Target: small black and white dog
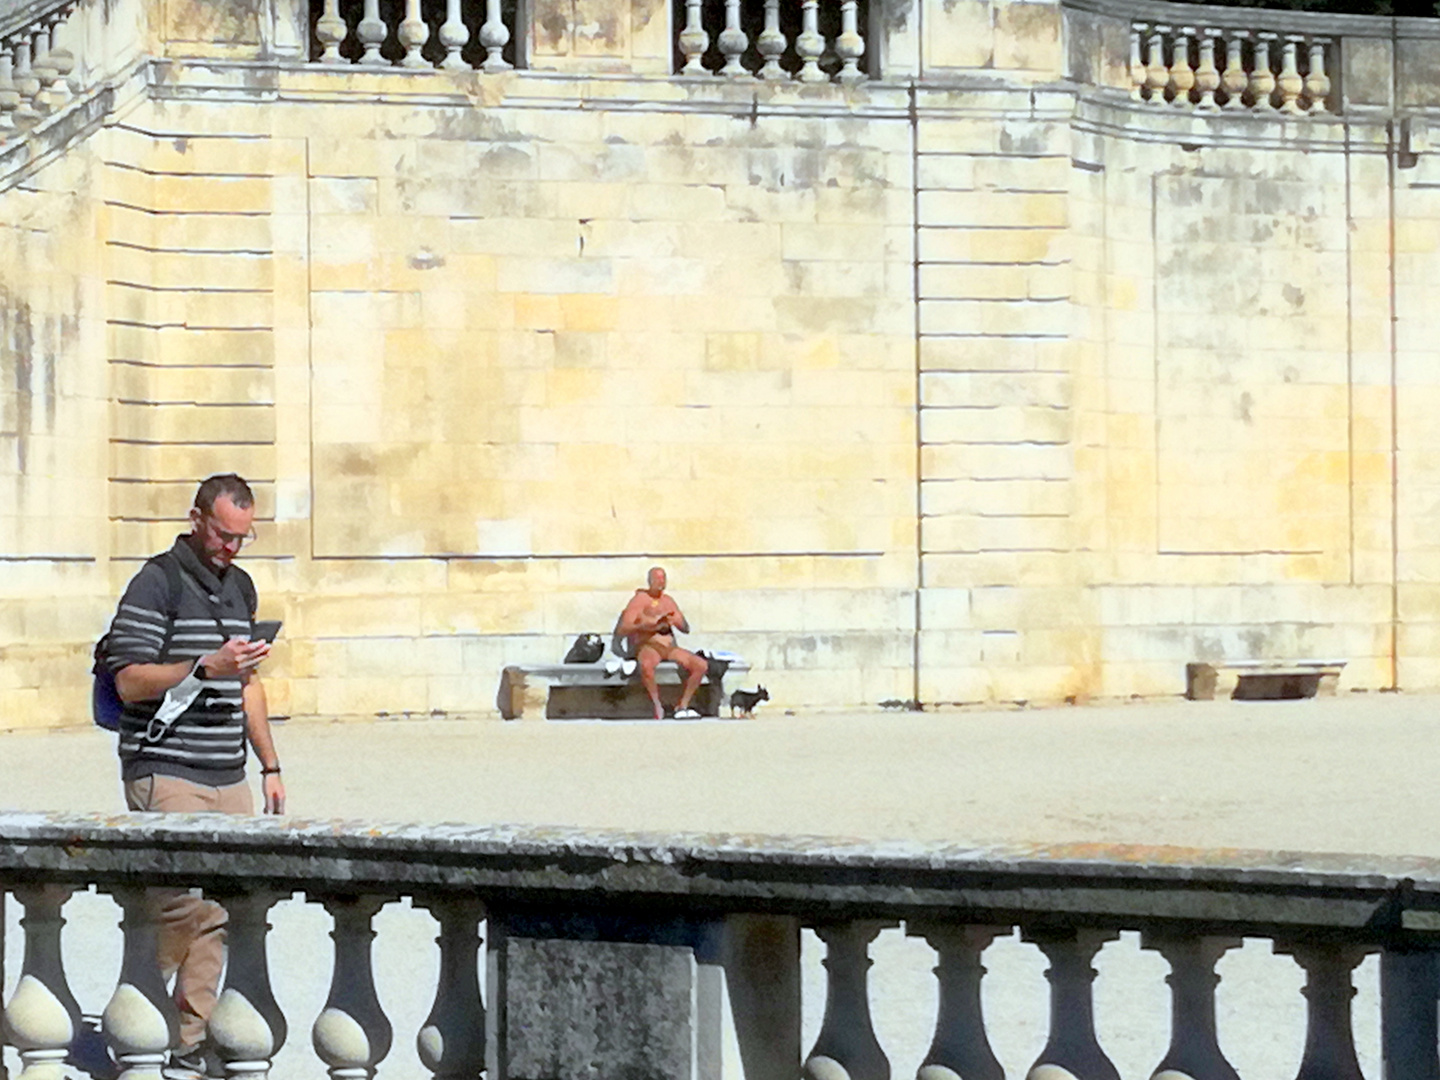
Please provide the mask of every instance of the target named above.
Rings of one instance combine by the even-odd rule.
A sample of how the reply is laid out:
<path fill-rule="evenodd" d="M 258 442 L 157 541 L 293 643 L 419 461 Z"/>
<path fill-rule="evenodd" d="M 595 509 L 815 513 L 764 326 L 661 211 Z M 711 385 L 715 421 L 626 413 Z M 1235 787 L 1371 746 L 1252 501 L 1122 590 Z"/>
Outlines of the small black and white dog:
<path fill-rule="evenodd" d="M 737 708 L 742 718 L 753 718 L 756 705 L 760 702 L 769 700 L 769 694 L 764 686 L 760 685 L 757 689 L 752 691 L 740 689 L 735 690 L 730 696 L 731 716 L 735 717 Z"/>

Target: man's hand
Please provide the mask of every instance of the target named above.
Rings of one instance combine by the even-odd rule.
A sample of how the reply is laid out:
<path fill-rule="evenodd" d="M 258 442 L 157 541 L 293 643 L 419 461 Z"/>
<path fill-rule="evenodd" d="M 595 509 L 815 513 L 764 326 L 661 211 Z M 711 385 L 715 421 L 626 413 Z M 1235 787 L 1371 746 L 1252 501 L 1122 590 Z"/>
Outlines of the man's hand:
<path fill-rule="evenodd" d="M 264 813 L 278 815 L 284 813 L 286 794 L 283 781 L 279 773 L 262 774 L 262 788 L 264 800 Z"/>
<path fill-rule="evenodd" d="M 201 661 L 209 677 L 234 677 L 247 674 L 255 669 L 270 653 L 270 643 L 263 641 L 247 641 L 237 638 L 231 638 L 218 650 L 203 657 Z"/>

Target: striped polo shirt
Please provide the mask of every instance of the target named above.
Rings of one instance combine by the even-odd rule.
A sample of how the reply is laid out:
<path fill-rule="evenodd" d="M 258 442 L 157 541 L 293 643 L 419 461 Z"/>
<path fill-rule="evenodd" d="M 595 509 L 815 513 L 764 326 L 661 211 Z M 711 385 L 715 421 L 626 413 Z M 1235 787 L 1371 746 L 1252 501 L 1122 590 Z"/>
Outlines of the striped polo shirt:
<path fill-rule="evenodd" d="M 254 614 L 247 598 L 255 593 L 244 570 L 232 564 L 220 577 L 196 555 L 185 535 L 177 538 L 167 557 L 179 563 L 181 588 L 172 624 L 170 583 L 160 559 L 147 563 L 128 585 L 110 627 L 105 658 L 114 673 L 131 664 L 190 662 L 221 647 L 231 637 L 250 639 Z M 158 773 L 212 786 L 222 786 L 243 781 L 247 751 L 241 680 L 237 677 L 205 680 L 200 694 L 164 733 L 153 739 L 145 734 L 161 700 L 125 702 L 119 725 L 119 753 L 125 782 Z"/>

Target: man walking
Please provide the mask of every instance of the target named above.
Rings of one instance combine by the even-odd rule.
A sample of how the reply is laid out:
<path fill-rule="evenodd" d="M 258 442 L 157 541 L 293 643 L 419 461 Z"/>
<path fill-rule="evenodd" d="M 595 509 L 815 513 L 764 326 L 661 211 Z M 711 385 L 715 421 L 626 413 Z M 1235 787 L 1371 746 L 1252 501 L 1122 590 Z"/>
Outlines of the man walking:
<path fill-rule="evenodd" d="M 257 606 L 254 582 L 233 560 L 253 536 L 254 496 L 248 484 L 234 473 L 208 477 L 198 488 L 189 516 L 191 532 L 177 537 L 171 549 L 149 561 L 129 583 L 111 625 L 103 654 L 123 705 L 119 729 L 119 755 L 127 807 L 138 811 L 254 813 L 253 801 L 245 776 L 247 738 L 260 762 L 265 813 L 284 811 L 285 791 L 269 724 L 266 697 L 256 670 L 271 650 L 267 641 L 249 641 Z M 181 1016 L 180 1040 L 163 1072 L 167 1080 L 198 1080 L 206 1074 L 203 1046 L 207 1020 L 214 1007 L 224 955 L 225 909 L 190 890 L 152 889 L 159 926 L 159 960 L 166 978 L 175 975 L 174 997 Z"/>

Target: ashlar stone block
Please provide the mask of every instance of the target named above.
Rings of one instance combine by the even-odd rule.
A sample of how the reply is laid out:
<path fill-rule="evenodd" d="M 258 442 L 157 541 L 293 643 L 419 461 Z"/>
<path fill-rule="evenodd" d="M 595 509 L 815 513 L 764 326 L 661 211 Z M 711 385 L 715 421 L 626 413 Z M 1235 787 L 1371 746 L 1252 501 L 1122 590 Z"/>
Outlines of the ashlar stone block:
<path fill-rule="evenodd" d="M 719 927 L 675 922 L 651 925 L 632 918 L 576 915 L 502 916 L 490 918 L 491 947 L 488 956 L 488 1075 L 498 1080 L 718 1080 L 720 1069 L 721 968 Z"/>

